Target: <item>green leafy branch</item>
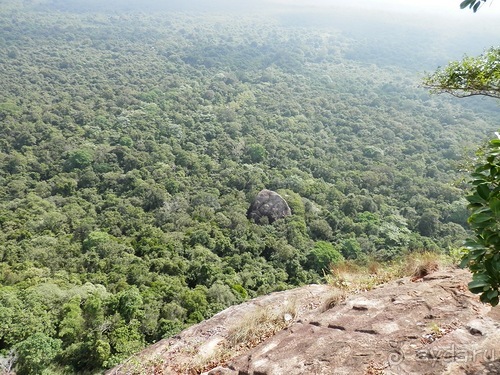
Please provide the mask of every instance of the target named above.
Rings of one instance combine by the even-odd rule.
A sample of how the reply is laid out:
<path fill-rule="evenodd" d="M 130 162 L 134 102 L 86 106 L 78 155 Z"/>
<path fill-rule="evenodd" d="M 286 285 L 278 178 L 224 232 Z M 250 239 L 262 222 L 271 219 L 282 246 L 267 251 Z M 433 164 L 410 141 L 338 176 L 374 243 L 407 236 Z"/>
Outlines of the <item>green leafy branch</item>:
<path fill-rule="evenodd" d="M 462 267 L 468 266 L 473 274 L 473 279 L 468 286 L 471 292 L 479 294 L 481 301 L 496 306 L 499 302 L 500 280 L 500 158 L 500 138 L 490 141 L 485 152 L 485 160 L 479 163 L 472 174 L 472 188 L 470 193 L 467 197 L 471 214 L 468 220 L 471 227 L 476 235 L 474 239 L 469 239 L 465 244 L 468 251 L 464 256 L 461 263 Z"/>
<path fill-rule="evenodd" d="M 500 98 L 500 48 L 491 48 L 478 57 L 466 57 L 460 61 L 455 61 L 451 62 L 446 66 L 437 70 L 432 74 L 424 78 L 423 85 L 431 90 L 435 93 L 448 93 L 457 97 L 465 97 L 479 95 Z"/>

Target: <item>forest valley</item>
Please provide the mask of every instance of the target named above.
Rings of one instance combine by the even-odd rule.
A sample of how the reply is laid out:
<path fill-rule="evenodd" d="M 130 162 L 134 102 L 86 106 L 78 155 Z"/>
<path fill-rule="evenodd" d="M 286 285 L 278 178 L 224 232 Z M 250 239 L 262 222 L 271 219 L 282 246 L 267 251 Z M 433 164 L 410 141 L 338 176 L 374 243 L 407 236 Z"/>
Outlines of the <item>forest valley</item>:
<path fill-rule="evenodd" d="M 129 9 L 121 13 L 105 7 L 88 10 L 82 1 L 8 1 L 0 4 L 0 362 L 6 374 L 47 374 L 95 373 L 116 365 L 146 345 L 171 336 L 229 306 L 255 296 L 310 283 L 323 282 L 331 265 L 350 260 L 359 264 L 390 261 L 412 252 L 431 251 L 445 255 L 458 251 L 468 234 L 464 174 L 480 144 L 498 128 L 498 107 L 485 100 L 460 101 L 431 95 L 418 85 L 423 72 L 458 56 L 416 23 L 408 33 L 405 19 L 374 31 L 343 29 L 342 22 L 298 18 L 295 14 L 235 17 L 234 13 Z M 247 220 L 246 211 L 261 189 L 275 190 L 288 202 L 293 214 L 266 226 Z"/>

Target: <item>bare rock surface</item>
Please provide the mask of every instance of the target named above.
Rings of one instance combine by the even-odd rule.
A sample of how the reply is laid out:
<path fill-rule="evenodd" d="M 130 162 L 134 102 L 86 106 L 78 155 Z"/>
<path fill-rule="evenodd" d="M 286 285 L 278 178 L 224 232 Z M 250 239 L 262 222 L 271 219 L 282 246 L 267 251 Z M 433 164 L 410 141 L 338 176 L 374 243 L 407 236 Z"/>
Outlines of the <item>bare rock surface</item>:
<path fill-rule="evenodd" d="M 263 189 L 258 194 L 247 211 L 247 218 L 252 219 L 257 223 L 262 223 L 262 218 L 267 218 L 267 223 L 271 223 L 281 218 L 283 218 L 292 214 L 291 210 L 286 200 L 277 193 L 271 190 Z"/>
<path fill-rule="evenodd" d="M 109 371 L 108 374 L 192 374 L 203 373 L 207 375 L 382 374 L 500 374 L 500 311 L 483 304 L 466 289 L 471 277 L 466 270 L 448 269 L 433 273 L 416 282 L 406 278 L 383 285 L 369 291 L 353 294 L 336 304 L 332 304 L 336 294 L 331 287 L 324 285 L 313 285 L 260 297 L 237 306 L 232 306 L 206 321 L 187 329 L 175 337 L 161 341 L 143 351 L 123 365 Z M 252 325 L 252 321 L 258 321 L 258 326 L 268 324 L 259 318 L 266 316 L 281 328 L 277 331 L 248 343 L 234 343 L 234 335 Z M 281 326 L 277 323 L 279 319 L 283 322 Z"/>

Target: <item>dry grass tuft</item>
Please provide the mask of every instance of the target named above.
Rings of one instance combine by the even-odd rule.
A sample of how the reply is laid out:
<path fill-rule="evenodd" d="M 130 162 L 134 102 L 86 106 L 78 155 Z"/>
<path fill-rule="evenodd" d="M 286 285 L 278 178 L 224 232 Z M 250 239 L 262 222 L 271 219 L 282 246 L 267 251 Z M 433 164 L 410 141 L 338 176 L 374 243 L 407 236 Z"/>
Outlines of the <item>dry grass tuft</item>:
<path fill-rule="evenodd" d="M 165 363 L 164 359 L 159 356 L 155 357 L 143 362 L 140 358 L 130 358 L 124 363 L 119 367 L 119 371 L 132 375 L 164 375 Z"/>
<path fill-rule="evenodd" d="M 227 342 L 230 347 L 234 347 L 244 346 L 248 348 L 254 347 L 264 340 L 292 324 L 297 315 L 297 308 L 295 303 L 288 303 L 276 312 L 269 308 L 263 308 L 249 314 L 237 325 L 231 328 L 227 337 Z"/>
<path fill-rule="evenodd" d="M 338 289 L 334 289 L 329 297 L 324 301 L 322 309 L 322 312 L 329 310 L 341 304 L 346 299 L 347 295 L 347 294 L 344 290 Z"/>
<path fill-rule="evenodd" d="M 429 252 L 424 252 L 422 253 L 412 254 L 406 257 L 406 261 L 403 266 L 402 272 L 404 276 L 409 276 L 413 279 L 419 279 L 432 273 L 440 269 L 442 264 L 444 263 L 444 258 L 437 254 Z"/>
<path fill-rule="evenodd" d="M 327 280 L 329 284 L 347 293 L 355 293 L 369 290 L 378 285 L 388 281 L 386 269 L 375 265 L 374 263 L 369 267 L 360 266 L 351 261 L 347 261 L 331 267 L 331 275 L 327 276 Z"/>
<path fill-rule="evenodd" d="M 402 277 L 411 277 L 413 281 L 419 279 L 436 271 L 445 266 L 452 265 L 451 259 L 442 255 L 430 252 L 414 252 L 387 264 L 383 264 L 373 261 L 369 263 L 365 266 L 361 266 L 351 261 L 346 261 L 331 268 L 331 274 L 327 276 L 328 283 L 336 288 L 340 289 L 347 293 L 356 293 L 372 289 L 377 286 Z"/>
<path fill-rule="evenodd" d="M 196 351 L 194 347 L 191 361 L 187 363 L 181 368 L 176 368 L 176 372 L 184 374 L 198 374 L 221 365 L 223 366 L 229 359 L 234 357 L 248 349 L 254 347 L 275 334 L 291 325 L 296 320 L 298 307 L 295 302 L 290 302 L 277 309 L 271 307 L 263 308 L 258 308 L 244 316 L 239 323 L 228 329 L 228 333 L 223 341 L 220 342 L 211 352 L 202 354 Z"/>
<path fill-rule="evenodd" d="M 183 366 L 175 369 L 175 373 L 184 374 L 195 375 L 200 374 L 218 366 L 224 366 L 228 360 L 232 357 L 232 352 L 223 347 L 218 347 L 215 351 L 211 353 L 207 356 L 198 355 L 194 355 L 191 361 Z M 162 373 L 157 375 L 164 375 Z"/>

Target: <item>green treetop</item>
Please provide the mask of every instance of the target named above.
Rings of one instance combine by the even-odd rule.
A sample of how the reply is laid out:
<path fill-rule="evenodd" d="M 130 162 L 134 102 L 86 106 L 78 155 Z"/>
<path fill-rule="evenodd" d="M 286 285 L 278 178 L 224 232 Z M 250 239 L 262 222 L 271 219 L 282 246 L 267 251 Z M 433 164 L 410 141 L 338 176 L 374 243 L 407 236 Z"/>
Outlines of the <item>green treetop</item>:
<path fill-rule="evenodd" d="M 476 57 L 465 57 L 463 60 L 450 62 L 447 66 L 440 68 L 435 72 L 424 79 L 424 85 L 437 93 L 448 93 L 458 97 L 466 97 L 478 95 L 500 98 L 500 48 L 490 48 L 480 56 Z"/>

